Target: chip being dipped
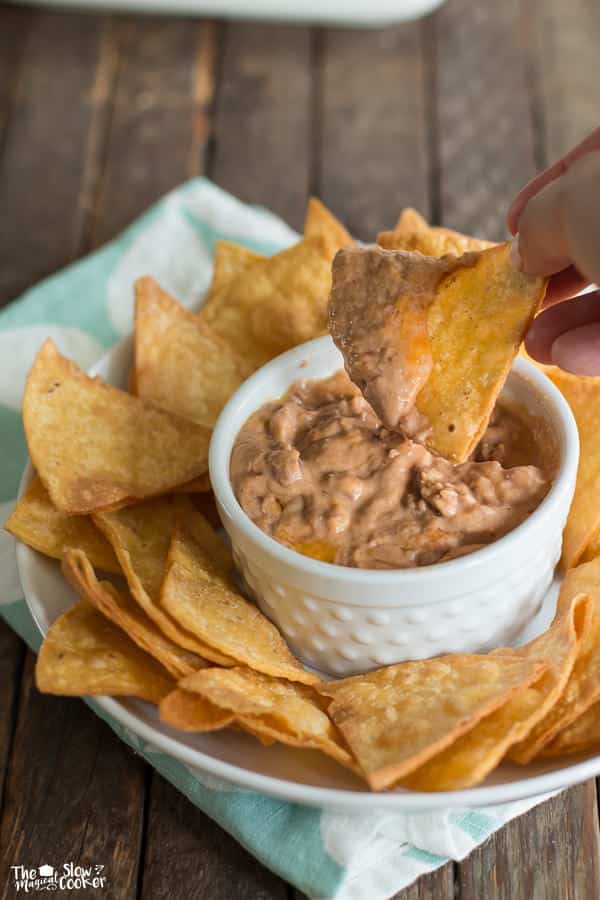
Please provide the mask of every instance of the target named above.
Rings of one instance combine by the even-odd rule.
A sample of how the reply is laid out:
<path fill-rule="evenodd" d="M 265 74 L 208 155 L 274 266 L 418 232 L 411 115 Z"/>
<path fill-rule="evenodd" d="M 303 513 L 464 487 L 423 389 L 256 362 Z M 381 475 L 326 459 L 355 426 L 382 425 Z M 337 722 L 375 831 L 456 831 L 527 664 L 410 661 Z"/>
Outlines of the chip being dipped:
<path fill-rule="evenodd" d="M 545 295 L 546 280 L 518 273 L 510 263 L 508 243 L 483 251 L 437 259 L 414 253 L 376 249 L 348 249 L 340 251 L 334 260 L 332 289 L 329 304 L 329 331 L 344 357 L 345 368 L 387 428 L 403 432 L 455 464 L 466 460 L 484 432 L 498 396 L 526 332 Z"/>

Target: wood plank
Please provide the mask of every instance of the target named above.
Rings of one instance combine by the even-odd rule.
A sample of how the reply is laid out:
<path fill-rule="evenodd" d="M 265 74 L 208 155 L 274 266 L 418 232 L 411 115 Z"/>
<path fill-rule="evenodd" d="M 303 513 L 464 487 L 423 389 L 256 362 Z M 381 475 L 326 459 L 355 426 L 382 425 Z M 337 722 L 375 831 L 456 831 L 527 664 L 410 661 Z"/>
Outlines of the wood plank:
<path fill-rule="evenodd" d="M 13 107 L 0 164 L 0 304 L 13 298 L 27 287 L 72 259 L 77 252 L 80 236 L 80 219 L 70 214 L 77 206 L 86 155 L 86 137 L 94 114 L 93 87 L 100 46 L 101 19 L 93 16 L 37 14 L 32 21 L 27 41 L 22 51 L 17 99 Z"/>
<path fill-rule="evenodd" d="M 25 652 L 23 644 L 17 636 L 4 622 L 0 620 L 0 809 L 2 808 L 3 796 L 7 765 L 13 741 L 19 692 L 23 663 Z"/>
<path fill-rule="evenodd" d="M 30 867 L 48 863 L 59 868 L 68 861 L 83 866 L 102 865 L 109 882 L 103 896 L 116 900 L 135 899 L 144 783 L 144 766 L 80 700 L 39 695 L 33 684 L 34 656 L 28 653 L 25 670 L 19 717 L 8 773 L 0 832 L 0 898 L 15 897 L 14 880 L 9 866 L 21 864 Z"/>
<path fill-rule="evenodd" d="M 600 37 L 600 4 L 595 0 L 571 0 L 566 4 L 560 0 L 537 0 L 532 4 L 526 4 L 533 56 L 532 65 L 538 93 L 544 152 L 540 162 L 545 165 L 556 159 L 577 143 L 598 124 L 598 111 L 600 107 L 600 80 L 593 75 L 597 66 Z"/>
<path fill-rule="evenodd" d="M 378 31 L 360 32 L 333 30 L 324 32 L 319 62 L 318 80 L 320 84 L 317 143 L 320 147 L 320 158 L 315 164 L 317 191 L 356 237 L 373 241 L 377 231 L 394 225 L 403 206 L 411 205 L 430 215 L 427 105 L 426 26 L 418 22 Z"/>
<path fill-rule="evenodd" d="M 217 33 L 215 26 L 198 20 L 126 17 L 114 19 L 106 41 L 108 54 L 118 60 L 117 78 L 108 137 L 102 161 L 103 175 L 97 197 L 90 202 L 92 210 L 88 241 L 89 246 L 96 246 L 113 236 L 163 194 L 184 180 L 203 171 L 205 152 L 209 136 L 209 115 L 213 91 L 213 72 Z"/>
<path fill-rule="evenodd" d="M 193 805 L 160 776 L 154 776 L 150 796 L 145 863 L 140 896 L 141 900 L 186 900 L 191 897 L 206 898 L 213 900 L 287 900 L 287 885 L 259 863 L 231 837 Z"/>
<path fill-rule="evenodd" d="M 305 28 L 239 24 L 233 24 L 226 27 L 216 106 L 214 153 L 209 173 L 216 182 L 246 202 L 265 205 L 280 215 L 294 227 L 301 229 L 310 185 L 310 111 L 311 87 L 309 30 Z"/>
<path fill-rule="evenodd" d="M 600 843 L 598 837 L 596 791 L 594 781 L 588 781 L 561 794 L 510 823 L 460 865 L 460 900 L 540 900 L 583 900 L 600 896 Z"/>
<path fill-rule="evenodd" d="M 469 0 L 450 0 L 435 15 L 433 20 L 437 62 L 436 69 L 436 125 L 439 144 L 439 172 L 441 217 L 444 224 L 493 240 L 502 240 L 506 234 L 505 216 L 512 197 L 533 172 L 534 158 L 526 67 L 519 43 L 521 28 L 519 0 L 507 0 L 503 3 L 473 3 Z"/>
<path fill-rule="evenodd" d="M 4 6 L 0 8 L 0 154 L 2 149 L 5 131 L 16 91 L 21 54 L 29 31 L 35 19 L 35 14 L 32 10 Z"/>
<path fill-rule="evenodd" d="M 302 221 L 308 187 L 308 70 L 308 38 L 305 29 L 228 25 L 216 103 L 214 144 L 208 172 L 223 186 L 250 202 L 260 202 L 276 210 L 299 225 Z M 262 866 L 228 835 L 159 776 L 154 775 L 151 784 L 141 897 L 145 900 L 179 900 L 193 896 L 227 900 L 232 897 L 283 900 L 289 895 L 287 885 Z M 204 68 L 205 96 L 212 90 L 213 78 Z M 290 153 L 296 154 L 290 168 Z M 295 76 L 288 82 L 289 72 Z"/>

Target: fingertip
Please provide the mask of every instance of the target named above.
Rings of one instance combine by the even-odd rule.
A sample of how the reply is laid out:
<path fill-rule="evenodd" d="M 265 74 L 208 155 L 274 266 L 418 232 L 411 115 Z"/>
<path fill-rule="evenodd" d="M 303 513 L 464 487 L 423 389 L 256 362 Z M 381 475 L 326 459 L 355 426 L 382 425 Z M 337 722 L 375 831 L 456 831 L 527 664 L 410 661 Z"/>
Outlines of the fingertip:
<path fill-rule="evenodd" d="M 577 375 L 590 376 L 600 376 L 600 322 L 592 322 L 567 331 L 560 335 L 553 341 L 550 351 L 550 361 L 564 370 Z"/>

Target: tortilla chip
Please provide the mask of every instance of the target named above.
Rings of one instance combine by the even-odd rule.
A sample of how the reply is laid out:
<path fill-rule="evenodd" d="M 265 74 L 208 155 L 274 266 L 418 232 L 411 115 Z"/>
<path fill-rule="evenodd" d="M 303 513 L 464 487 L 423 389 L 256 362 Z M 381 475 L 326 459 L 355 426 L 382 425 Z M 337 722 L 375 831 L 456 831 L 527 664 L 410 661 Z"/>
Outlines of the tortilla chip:
<path fill-rule="evenodd" d="M 581 562 L 588 562 L 593 560 L 600 556 L 600 530 L 589 543 L 585 552 L 581 558 Z"/>
<path fill-rule="evenodd" d="M 14 537 L 46 555 L 60 560 L 66 546 L 77 547 L 84 551 L 94 566 L 105 571 L 119 574 L 121 569 L 110 545 L 88 516 L 68 516 L 55 507 L 41 481 L 36 477 L 25 493 L 19 500 L 15 509 L 4 526 Z"/>
<path fill-rule="evenodd" d="M 35 674 L 37 687 L 41 692 L 69 696 L 93 695 L 136 696 L 157 703 L 174 688 L 174 682 L 163 667 L 140 649 L 120 630 L 86 602 L 79 602 L 54 622 L 42 644 L 37 660 Z"/>
<path fill-rule="evenodd" d="M 264 255 L 256 253 L 241 245 L 221 240 L 216 242 L 212 278 L 206 300 L 216 295 L 222 290 L 242 271 L 253 263 L 265 259 Z"/>
<path fill-rule="evenodd" d="M 234 715 L 230 712 L 215 706 L 197 693 L 191 693 L 178 687 L 162 700 L 159 711 L 161 719 L 172 727 L 182 731 L 191 732 L 206 732 L 220 730 L 234 723 Z"/>
<path fill-rule="evenodd" d="M 450 655 L 438 658 L 401 663 L 347 679 L 319 684 L 316 689 L 333 700 L 326 711 L 339 728 L 373 790 L 387 789 L 423 765 L 477 725 L 482 719 L 512 699 L 523 687 L 536 681 L 546 668 L 544 663 L 519 657 Z"/>
<path fill-rule="evenodd" d="M 120 591 L 109 582 L 97 580 L 93 567 L 83 551 L 76 549 L 67 549 L 62 562 L 62 569 L 67 579 L 77 592 L 103 615 L 124 631 L 139 647 L 162 664 L 167 671 L 177 679 L 184 677 L 208 665 L 204 659 L 180 647 L 168 638 L 163 633 L 141 609 L 134 599 L 128 594 Z"/>
<path fill-rule="evenodd" d="M 311 197 L 308 204 L 304 226 L 304 237 L 319 244 L 324 258 L 331 262 L 339 249 L 353 244 L 353 240 L 350 234 L 344 227 L 319 199 L 315 197 Z"/>
<path fill-rule="evenodd" d="M 564 689 L 555 704 L 525 739 L 511 750 L 510 756 L 519 762 L 527 762 L 536 757 L 553 739 L 600 699 L 600 558 L 569 571 L 561 588 L 557 609 L 557 617 L 570 607 L 576 595 L 583 594 L 590 596 L 591 622 L 580 644 L 574 666 Z"/>
<path fill-rule="evenodd" d="M 449 254 L 460 256 L 469 251 L 481 250 L 494 246 L 492 242 L 480 239 L 443 227 L 429 225 L 424 217 L 414 209 L 407 207 L 402 212 L 398 222 L 393 231 L 380 232 L 377 237 L 377 244 L 387 250 L 397 250 L 416 251 L 428 256 L 439 257 Z"/>
<path fill-rule="evenodd" d="M 177 487 L 172 490 L 172 493 L 201 494 L 207 493 L 212 489 L 208 472 L 191 481 Z"/>
<path fill-rule="evenodd" d="M 226 669 L 209 669 L 186 678 L 178 684 L 178 689 L 190 695 L 197 695 L 202 703 L 209 702 L 211 706 L 229 712 L 239 727 L 261 738 L 273 739 L 291 746 L 318 749 L 345 765 L 354 768 L 354 763 L 342 736 L 322 708 L 323 702 L 311 687 L 282 679 L 274 678 L 246 667 Z M 170 701 L 167 697 L 160 709 L 160 716 L 172 725 L 171 718 L 165 718 L 165 713 L 169 714 Z M 194 709 L 190 701 L 189 708 Z"/>
<path fill-rule="evenodd" d="M 434 452 L 458 464 L 468 458 L 481 437 L 522 340 L 544 296 L 546 280 L 524 275 L 512 269 L 508 243 L 477 253 L 435 259 L 414 253 L 373 250 L 345 250 L 337 254 L 333 268 L 334 279 L 329 308 L 330 330 L 345 359 L 347 370 L 387 427 L 407 430 Z M 408 420 L 413 402 L 419 417 L 411 426 Z"/>
<path fill-rule="evenodd" d="M 541 757 L 553 757 L 584 752 L 600 745 L 600 702 L 597 702 L 562 731 L 548 744 L 544 747 L 541 753 Z"/>
<path fill-rule="evenodd" d="M 183 417 L 212 428 L 224 405 L 250 372 L 248 365 L 236 355 L 227 343 L 210 329 L 201 318 L 188 311 L 162 289 L 152 277 L 143 277 L 136 282 L 136 295 L 134 340 L 136 393 L 140 397 Z"/>
<path fill-rule="evenodd" d="M 47 340 L 38 353 L 28 376 L 23 403 L 23 417 L 28 446 L 33 463 L 55 506 L 64 512 L 83 514 L 164 492 L 207 472 L 210 431 L 205 427 L 173 415 L 111 386 L 98 377 L 90 378 L 76 365 L 59 354 L 51 340 Z"/>
<path fill-rule="evenodd" d="M 522 685 L 514 695 L 496 711 L 485 717 L 469 731 L 444 750 L 400 782 L 400 786 L 421 791 L 459 790 L 478 784 L 500 763 L 508 748 L 525 737 L 556 702 L 564 688 L 574 665 L 579 646 L 590 625 L 590 604 L 586 595 L 579 595 L 567 610 L 557 617 L 550 629 L 525 646 L 516 650 L 507 648 L 494 653 L 513 657 L 517 655 L 531 660 L 546 663 L 548 668 L 535 682 Z"/>
<path fill-rule="evenodd" d="M 167 571 L 161 590 L 161 605 L 182 627 L 213 648 L 243 664 L 263 673 L 309 684 L 319 681 L 318 677 L 306 671 L 291 653 L 276 627 L 251 603 L 235 591 L 219 570 L 211 557 L 186 530 L 179 530 L 172 540 L 167 563 Z"/>
<path fill-rule="evenodd" d="M 201 657 L 222 665 L 231 665 L 234 661 L 203 642 L 180 626 L 159 604 L 160 590 L 164 575 L 171 538 L 179 524 L 183 521 L 207 550 L 222 573 L 226 573 L 232 563 L 228 550 L 186 496 L 177 495 L 169 497 L 162 497 L 115 512 L 96 514 L 94 521 L 113 546 L 132 595 L 146 614 L 165 635 L 177 645 Z"/>
<path fill-rule="evenodd" d="M 563 536 L 563 548 L 562 563 L 565 570 L 581 561 L 589 546 L 590 552 L 586 559 L 592 559 L 597 555 L 600 541 L 600 377 L 575 376 L 556 367 L 544 367 L 545 372 L 559 389 L 569 404 L 578 426 L 580 445 L 580 457 L 575 492 Z"/>
<path fill-rule="evenodd" d="M 313 201 L 308 209 L 305 237 L 296 244 L 268 258 L 259 259 L 244 267 L 219 290 L 211 291 L 199 316 L 253 367 L 257 368 L 278 354 L 325 332 L 327 325 L 327 299 L 331 284 L 331 264 L 334 253 L 350 241 L 349 235 L 318 201 Z"/>

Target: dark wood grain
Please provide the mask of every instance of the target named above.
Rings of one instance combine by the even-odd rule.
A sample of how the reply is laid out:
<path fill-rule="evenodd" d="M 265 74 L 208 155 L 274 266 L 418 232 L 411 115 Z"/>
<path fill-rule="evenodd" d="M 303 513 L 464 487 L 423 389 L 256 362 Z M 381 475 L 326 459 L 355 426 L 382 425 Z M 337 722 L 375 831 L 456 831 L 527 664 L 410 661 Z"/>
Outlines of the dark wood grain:
<path fill-rule="evenodd" d="M 101 170 L 100 189 L 92 202 L 89 243 L 96 246 L 113 236 L 163 194 L 187 178 L 204 170 L 204 151 L 209 137 L 209 114 L 213 90 L 212 76 L 216 47 L 217 31 L 214 25 L 195 20 L 172 20 L 145 18 L 116 18 L 112 22 L 103 47 L 108 80 L 115 71 L 115 86 L 106 143 L 98 165 Z"/>
<path fill-rule="evenodd" d="M 430 215 L 429 179 L 426 50 L 426 31 L 422 21 L 384 30 L 360 33 L 334 30 L 323 32 L 317 60 L 319 81 L 317 98 L 320 151 L 320 161 L 316 167 L 315 182 L 322 199 L 331 207 L 355 236 L 372 241 L 379 230 L 393 227 L 403 206 L 411 205 Z"/>
<path fill-rule="evenodd" d="M 16 99 L 12 106 L 0 167 L 0 302 L 10 300 L 25 288 L 69 261 L 77 252 L 80 238 L 81 220 L 76 214 L 85 164 L 86 139 L 94 112 L 93 91 L 100 42 L 101 22 L 98 18 L 73 15 L 39 14 L 32 20 L 27 39 L 21 53 Z"/>
<path fill-rule="evenodd" d="M 461 900 L 549 900 L 592 900 L 600 895 L 600 845 L 598 836 L 595 782 L 591 781 L 563 793 L 511 822 L 489 841 L 473 852 L 460 867 Z"/>
<path fill-rule="evenodd" d="M 2 809 L 4 785 L 7 765 L 12 747 L 21 674 L 25 650 L 23 644 L 17 636 L 4 622 L 0 621 L 0 810 Z"/>
<path fill-rule="evenodd" d="M 32 10 L 14 8 L 0 10 L 2 25 L 0 32 L 0 155 L 2 150 L 5 132 L 16 91 L 21 55 L 29 31 L 35 19 L 35 14 Z"/>
<path fill-rule="evenodd" d="M 40 695 L 33 686 L 34 655 L 28 654 L 24 675 L 19 718 L 6 782 L 4 807 L 0 829 L 0 896 L 7 899 L 16 896 L 10 866 L 21 864 L 31 867 L 46 863 L 59 867 L 68 862 L 83 865 L 103 865 L 109 884 L 103 896 L 116 900 L 134 900 L 137 877 L 144 783 L 144 766 L 80 700 Z"/>
<path fill-rule="evenodd" d="M 600 32 L 600 4 L 595 0 L 537 0 L 525 6 L 532 43 L 534 84 L 540 104 L 540 124 L 542 132 L 543 164 L 548 164 L 567 151 L 598 125 L 600 118 L 600 79 L 594 74 L 597 67 Z"/>
<path fill-rule="evenodd" d="M 149 805 L 146 852 L 140 900 L 178 900 L 192 897 L 222 900 L 287 900 L 287 885 L 259 863 L 227 834 L 163 779 L 155 775 L 152 784 Z"/>
<path fill-rule="evenodd" d="M 226 26 L 216 105 L 214 152 L 210 172 L 215 181 L 244 201 L 268 206 L 294 227 L 301 228 L 310 184 L 311 111 L 310 35 L 308 29 L 258 25 L 230 24 Z"/>
<path fill-rule="evenodd" d="M 475 3 L 470 0 L 449 0 L 434 17 L 434 36 L 436 52 L 436 113 L 438 145 L 441 217 L 444 224 L 490 239 L 499 240 L 506 236 L 505 217 L 512 196 L 533 172 L 534 156 L 526 66 L 520 44 L 522 25 L 518 0 L 508 0 L 502 3 Z"/>

